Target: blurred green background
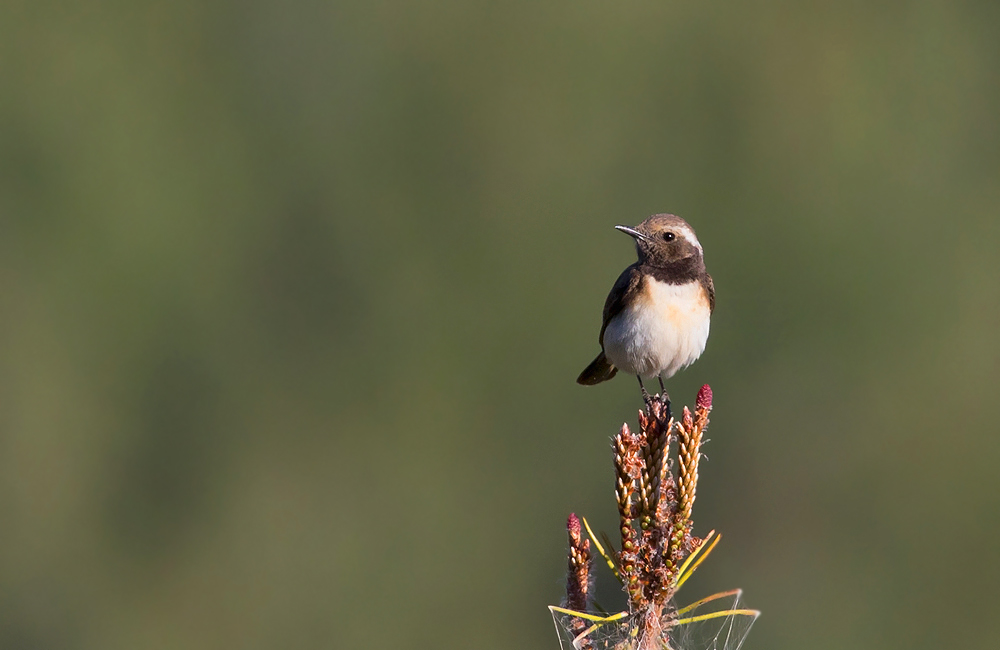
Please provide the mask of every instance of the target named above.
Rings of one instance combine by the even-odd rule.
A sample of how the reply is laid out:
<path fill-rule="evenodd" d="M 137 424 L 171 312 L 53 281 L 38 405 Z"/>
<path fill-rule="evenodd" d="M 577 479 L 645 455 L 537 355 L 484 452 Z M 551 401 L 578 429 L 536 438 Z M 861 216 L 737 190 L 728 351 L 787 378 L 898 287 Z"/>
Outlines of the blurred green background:
<path fill-rule="evenodd" d="M 712 383 L 717 403 L 695 513 L 696 533 L 718 528 L 726 538 L 681 600 L 736 586 L 763 612 L 745 649 L 996 648 L 1000 630 L 994 602 L 1000 575 L 1000 428 L 996 392 L 1000 379 L 1000 6 L 995 2 L 356 2 L 14 2 L 3 3 L 0 39 L 0 647 L 5 649 L 214 648 L 557 648 L 548 611 L 563 595 L 566 514 L 574 510 L 609 532 L 615 528 L 609 436 L 641 406 L 632 378 L 584 389 L 573 380 L 596 353 L 603 297 L 635 251 L 613 227 L 660 211 L 681 214 L 696 227 L 719 293 L 711 340 L 703 360 L 668 383 L 676 403 L 692 403 L 698 385 Z M 599 569 L 602 599 L 613 605 L 611 577 Z"/>

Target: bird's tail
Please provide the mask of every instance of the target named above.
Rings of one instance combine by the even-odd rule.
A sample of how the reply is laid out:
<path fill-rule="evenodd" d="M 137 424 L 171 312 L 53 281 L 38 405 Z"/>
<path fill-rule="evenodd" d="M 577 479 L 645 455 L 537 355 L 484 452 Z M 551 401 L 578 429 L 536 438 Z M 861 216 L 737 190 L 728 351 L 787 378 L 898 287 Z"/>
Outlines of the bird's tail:
<path fill-rule="evenodd" d="M 617 372 L 617 368 L 610 362 L 602 351 L 587 367 L 577 378 L 577 383 L 584 385 L 594 385 L 612 378 Z"/>

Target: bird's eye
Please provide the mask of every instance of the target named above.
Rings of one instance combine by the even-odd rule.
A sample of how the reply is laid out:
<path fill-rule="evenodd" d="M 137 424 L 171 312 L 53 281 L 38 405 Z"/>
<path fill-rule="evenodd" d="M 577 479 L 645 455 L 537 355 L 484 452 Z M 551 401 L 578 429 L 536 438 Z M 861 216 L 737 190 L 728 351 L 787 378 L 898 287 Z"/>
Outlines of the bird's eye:
<path fill-rule="evenodd" d="M 663 236 L 665 240 L 665 241 L 670 242 L 674 240 L 675 239 L 675 235 L 671 232 L 665 232 Z"/>

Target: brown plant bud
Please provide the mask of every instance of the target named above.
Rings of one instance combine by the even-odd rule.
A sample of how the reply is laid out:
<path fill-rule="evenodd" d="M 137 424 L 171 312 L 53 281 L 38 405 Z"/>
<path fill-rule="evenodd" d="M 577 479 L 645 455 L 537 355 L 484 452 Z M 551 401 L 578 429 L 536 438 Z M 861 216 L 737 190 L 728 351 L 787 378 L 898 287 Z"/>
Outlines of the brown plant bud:
<path fill-rule="evenodd" d="M 702 432 L 708 421 L 706 410 L 700 410 L 698 422 L 695 422 L 689 409 L 684 407 L 682 422 L 678 428 L 678 449 L 680 500 L 680 507 L 678 515 L 681 521 L 689 521 L 695 497 L 698 478 L 698 468 L 700 457 L 700 448 L 702 441 Z"/>
<path fill-rule="evenodd" d="M 587 606 L 590 575 L 593 559 L 590 550 L 590 540 L 582 538 L 582 534 L 580 521 L 575 514 L 570 514 L 567 523 L 567 529 L 569 540 L 569 550 L 567 584 L 566 607 L 578 611 L 585 611 Z"/>
<path fill-rule="evenodd" d="M 636 572 L 638 536 L 632 523 L 638 513 L 639 505 L 635 485 L 640 482 L 644 469 L 641 446 L 641 436 L 632 433 L 627 424 L 624 424 L 613 442 L 614 460 L 616 475 L 616 494 L 620 516 L 621 550 L 619 554 L 619 562 L 629 597 L 631 606 L 638 608 L 642 602 L 642 588 Z"/>
<path fill-rule="evenodd" d="M 653 517 L 657 509 L 659 487 L 670 439 L 672 420 L 668 419 L 665 403 L 654 401 L 647 405 L 647 411 L 639 411 L 640 437 L 643 442 L 641 449 L 644 463 L 644 471 L 640 481 L 640 495 L 642 514 Z"/>

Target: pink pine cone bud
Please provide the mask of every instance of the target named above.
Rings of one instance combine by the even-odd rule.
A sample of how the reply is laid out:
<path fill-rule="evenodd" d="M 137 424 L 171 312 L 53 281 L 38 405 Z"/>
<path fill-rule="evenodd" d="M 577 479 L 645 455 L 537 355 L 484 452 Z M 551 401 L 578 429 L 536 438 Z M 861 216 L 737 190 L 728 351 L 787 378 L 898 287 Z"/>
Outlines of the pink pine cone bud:
<path fill-rule="evenodd" d="M 567 530 L 571 537 L 575 539 L 579 539 L 581 535 L 581 524 L 579 518 L 573 513 L 571 513 L 568 518 L 567 525 Z"/>
<path fill-rule="evenodd" d="M 711 410 L 712 406 L 712 401 L 713 395 L 711 387 L 706 383 L 698 392 L 696 400 L 696 408 L 699 409 Z"/>

